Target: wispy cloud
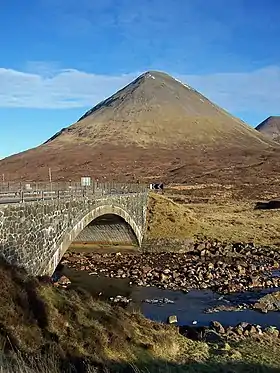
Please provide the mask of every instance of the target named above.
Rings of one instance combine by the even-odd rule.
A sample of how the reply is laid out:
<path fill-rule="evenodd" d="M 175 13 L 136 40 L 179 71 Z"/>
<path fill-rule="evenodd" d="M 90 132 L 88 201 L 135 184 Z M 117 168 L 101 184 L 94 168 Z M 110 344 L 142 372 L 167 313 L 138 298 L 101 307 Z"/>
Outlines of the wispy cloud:
<path fill-rule="evenodd" d="M 62 109 L 82 107 L 89 107 L 110 95 L 115 91 L 131 81 L 137 74 L 131 74 L 116 76 L 107 76 L 91 74 L 73 69 L 61 70 L 56 73 L 52 72 L 52 77 L 45 77 L 45 74 L 33 73 L 27 73 L 8 69 L 0 68 L 0 107 L 20 107 L 31 108 L 54 109 Z"/>
<path fill-rule="evenodd" d="M 116 76 L 102 75 L 97 75 L 73 69 L 61 70 L 53 70 L 50 75 L 46 74 L 45 70 L 34 73 L 18 71 L 10 69 L 0 68 L 0 107 L 6 108 L 21 107 L 28 108 L 59 109 L 76 108 L 80 107 L 89 108 L 121 88 L 139 75 L 139 72 Z M 279 104 L 280 100 L 280 67 L 273 66 L 250 72 L 213 74 L 209 75 L 180 75 L 173 73 L 175 77 L 192 86 L 213 101 L 231 112 L 251 111 L 257 113 L 279 114 L 280 110 Z"/>
<path fill-rule="evenodd" d="M 280 113 L 280 67 L 276 66 L 270 66 L 265 68 L 250 72 L 234 73 L 220 73 L 208 75 L 187 75 L 181 76 L 181 79 L 187 82 L 206 96 L 231 112 L 241 112 L 243 111 L 259 113 L 267 112 L 270 113 Z"/>

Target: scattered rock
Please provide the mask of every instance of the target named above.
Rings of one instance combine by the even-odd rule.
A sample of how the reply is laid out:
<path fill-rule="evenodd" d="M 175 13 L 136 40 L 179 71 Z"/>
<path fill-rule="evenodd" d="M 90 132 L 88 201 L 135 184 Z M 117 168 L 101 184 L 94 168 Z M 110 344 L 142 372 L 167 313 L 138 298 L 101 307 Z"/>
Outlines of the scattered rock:
<path fill-rule="evenodd" d="M 162 298 L 158 299 L 146 299 L 143 301 L 144 303 L 157 304 L 174 304 L 175 302 L 171 300 L 170 300 L 167 298 Z"/>
<path fill-rule="evenodd" d="M 237 326 L 233 329 L 234 333 L 240 336 L 242 336 L 244 332 L 244 330 L 242 326 L 239 325 Z"/>
<path fill-rule="evenodd" d="M 206 330 L 203 340 L 208 343 L 219 343 L 223 341 L 223 340 L 222 336 L 217 333 L 216 331 L 208 329 L 209 330 Z"/>
<path fill-rule="evenodd" d="M 263 331 L 267 334 L 272 337 L 278 338 L 279 336 L 279 331 L 276 327 L 272 326 L 271 326 L 267 328 Z"/>
<path fill-rule="evenodd" d="M 238 324 L 238 327 L 242 327 L 240 328 L 245 329 L 249 326 L 249 323 L 247 322 L 242 322 Z"/>
<path fill-rule="evenodd" d="M 225 342 L 223 347 L 222 348 L 226 351 L 230 351 L 231 350 L 231 346 L 227 343 Z"/>
<path fill-rule="evenodd" d="M 169 276 L 163 273 L 161 273 L 160 276 L 160 281 L 163 282 L 167 282 L 169 280 Z"/>
<path fill-rule="evenodd" d="M 251 307 L 247 304 L 241 303 L 243 304 L 231 305 L 222 305 L 216 306 L 212 308 L 209 308 L 205 310 L 205 313 L 217 313 L 222 311 L 235 312 L 241 312 Z"/>
<path fill-rule="evenodd" d="M 252 244 L 235 243 L 231 245 L 208 241 L 200 244 L 194 244 L 191 252 L 154 252 L 118 254 L 106 253 L 102 254 L 90 253 L 67 253 L 67 259 L 63 259 L 63 263 L 67 262 L 68 267 L 87 271 L 93 275 L 102 275 L 106 277 L 128 278 L 132 285 L 145 286 L 153 286 L 164 289 L 179 290 L 186 292 L 190 289 L 209 289 L 223 294 L 249 290 L 255 288 L 267 288 L 280 286 L 280 272 L 277 277 L 271 272 L 280 261 L 280 252 L 267 247 L 257 247 Z M 280 298 L 278 302 L 274 308 L 280 308 Z"/>
<path fill-rule="evenodd" d="M 120 303 L 127 304 L 131 302 L 133 300 L 131 299 L 130 299 L 124 296 L 118 295 L 115 297 L 111 297 L 110 300 L 111 302 L 116 303 Z"/>
<path fill-rule="evenodd" d="M 254 325 L 250 324 L 251 325 L 248 325 L 246 330 L 248 331 L 249 335 L 254 335 L 258 333 L 258 329 Z"/>
<path fill-rule="evenodd" d="M 198 327 L 184 326 L 180 326 L 179 329 L 180 334 L 190 339 L 197 341 L 202 341 L 204 337 L 206 329 L 208 328 L 204 327 Z"/>
<path fill-rule="evenodd" d="M 267 313 L 269 311 L 280 311 L 280 291 L 277 291 L 266 295 L 258 300 L 252 307 L 254 309 L 259 311 L 263 313 Z"/>
<path fill-rule="evenodd" d="M 210 324 L 210 328 L 215 330 L 216 332 L 220 334 L 224 334 L 225 332 L 225 330 L 221 323 L 220 323 L 216 321 L 212 321 Z"/>
<path fill-rule="evenodd" d="M 230 347 L 227 342 L 231 340 L 235 341 L 242 340 L 248 338 L 254 338 L 254 340 L 260 340 L 266 336 L 278 338 L 280 334 L 279 330 L 273 326 L 266 328 L 263 333 L 261 326 L 247 323 L 246 322 L 240 323 L 234 327 L 230 326 L 226 327 L 216 321 L 212 321 L 208 327 L 200 326 L 180 326 L 179 329 L 180 334 L 190 339 L 198 341 L 204 341 L 207 343 L 218 344 L 220 348 L 230 350 Z"/>
<path fill-rule="evenodd" d="M 173 315 L 169 316 L 167 320 L 168 324 L 173 324 L 178 322 L 177 316 L 176 315 Z"/>
<path fill-rule="evenodd" d="M 63 275 L 61 276 L 56 280 L 56 278 L 53 283 L 54 286 L 58 287 L 67 288 L 71 283 L 70 279 Z"/>

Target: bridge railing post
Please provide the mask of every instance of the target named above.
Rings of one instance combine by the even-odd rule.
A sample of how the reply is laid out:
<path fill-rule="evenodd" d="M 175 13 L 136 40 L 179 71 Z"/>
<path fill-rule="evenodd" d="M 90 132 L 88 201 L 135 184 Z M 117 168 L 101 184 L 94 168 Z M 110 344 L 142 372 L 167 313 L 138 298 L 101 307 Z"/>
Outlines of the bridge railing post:
<path fill-rule="evenodd" d="M 143 184 L 137 181 L 136 183 L 118 183 L 114 181 L 101 181 L 93 180 L 92 185 L 83 187 L 80 183 L 69 182 L 71 183 L 54 183 L 51 192 L 49 188 L 49 184 L 40 182 L 24 184 L 23 182 L 18 183 L 12 182 L 11 183 L 7 182 L 0 184 L 0 190 L 3 195 L 7 194 L 9 198 L 14 198 L 20 202 L 23 201 L 25 202 L 35 200 L 48 200 L 81 197 L 79 198 L 99 198 L 104 195 L 137 193 L 146 192 L 149 188 L 148 184 Z"/>

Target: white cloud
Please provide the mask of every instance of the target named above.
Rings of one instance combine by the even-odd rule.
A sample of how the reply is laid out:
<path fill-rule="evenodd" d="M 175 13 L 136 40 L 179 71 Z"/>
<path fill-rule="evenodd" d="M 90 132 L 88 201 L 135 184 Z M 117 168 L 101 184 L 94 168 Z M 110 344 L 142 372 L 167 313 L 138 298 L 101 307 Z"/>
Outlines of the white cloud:
<path fill-rule="evenodd" d="M 202 76 L 194 75 L 187 75 L 181 76 L 181 80 L 186 81 L 195 88 L 201 92 L 207 97 L 221 106 L 232 112 L 243 112 L 241 111 L 260 113 L 266 112 L 271 113 L 280 113 L 280 67 L 276 66 L 270 66 L 265 68 L 250 72 L 236 73 L 220 73 Z"/>
<path fill-rule="evenodd" d="M 52 71 L 50 75 L 37 69 L 36 73 L 23 72 L 10 69 L 0 68 L 0 107 L 17 107 L 54 109 L 58 108 L 62 109 L 83 107 L 89 108 L 121 88 L 140 74 L 134 73 L 116 76 L 90 74 L 85 72 L 72 69 Z M 251 72 L 235 73 L 221 73 L 206 75 L 174 75 L 184 82 L 192 86 L 217 104 L 232 112 L 252 111 L 256 113 L 280 113 L 280 67 L 273 66 Z"/>
<path fill-rule="evenodd" d="M 28 73 L 17 71 L 10 69 L 0 68 L 0 107 L 50 108 L 51 109 L 62 108 L 89 107 L 111 94 L 135 77 L 136 74 L 129 74 L 121 76 L 107 76 L 90 74 L 80 71 L 72 69 L 58 71 L 50 77 L 46 77 L 37 73 Z"/>

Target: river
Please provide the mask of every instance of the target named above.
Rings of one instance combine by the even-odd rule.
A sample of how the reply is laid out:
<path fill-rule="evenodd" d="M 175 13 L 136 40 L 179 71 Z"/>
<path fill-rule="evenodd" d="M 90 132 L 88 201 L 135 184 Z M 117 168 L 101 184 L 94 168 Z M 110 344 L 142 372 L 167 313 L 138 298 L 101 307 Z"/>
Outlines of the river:
<path fill-rule="evenodd" d="M 230 311 L 220 311 L 216 313 L 205 313 L 205 309 L 216 307 L 222 305 L 235 305 L 243 303 L 254 303 L 258 299 L 268 293 L 280 289 L 273 289 L 233 294 L 222 296 L 209 290 L 193 290 L 186 293 L 179 291 L 164 290 L 153 287 L 145 287 L 131 286 L 128 279 L 120 279 L 91 275 L 85 271 L 79 271 L 64 267 L 63 272 L 72 282 L 72 287 L 80 287 L 85 289 L 101 299 L 107 299 L 120 295 L 132 299 L 127 309 L 139 309 L 148 318 L 156 321 L 165 322 L 170 315 L 176 315 L 178 319 L 178 325 L 190 325 L 194 324 L 202 326 L 207 326 L 209 322 L 214 320 L 219 322 L 226 326 L 231 325 L 235 325 L 241 322 L 246 322 L 260 325 L 264 327 L 273 325 L 280 329 L 280 312 L 271 312 L 264 314 L 254 310 Z M 173 304 L 154 304 L 143 302 L 147 299 L 162 299 L 166 298 L 174 302 Z"/>

